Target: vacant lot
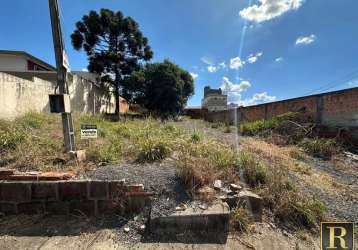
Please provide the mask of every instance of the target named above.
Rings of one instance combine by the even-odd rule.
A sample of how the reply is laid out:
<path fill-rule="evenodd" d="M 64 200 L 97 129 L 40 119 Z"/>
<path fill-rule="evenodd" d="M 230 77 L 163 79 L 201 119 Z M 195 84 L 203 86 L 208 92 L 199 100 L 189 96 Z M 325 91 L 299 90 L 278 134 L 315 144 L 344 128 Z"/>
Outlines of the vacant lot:
<path fill-rule="evenodd" d="M 124 119 L 120 122 L 112 122 L 99 117 L 75 115 L 75 121 L 77 148 L 87 150 L 87 161 L 81 163 L 68 158 L 62 151 L 62 133 L 59 116 L 31 113 L 12 121 L 0 121 L 1 166 L 23 170 L 71 170 L 76 172 L 76 178 L 89 177 L 99 179 L 125 179 L 130 182 L 141 182 L 145 184 L 145 188 L 155 192 L 153 211 L 160 215 L 170 214 L 178 204 L 195 198 L 196 189 L 212 185 L 214 180 L 219 179 L 226 183 L 236 183 L 245 186 L 263 197 L 265 209 L 263 224 L 253 223 L 243 209 L 234 209 L 232 213 L 233 223 L 231 230 L 241 232 L 242 242 L 231 238 L 227 244 L 253 249 L 250 245 L 261 249 L 262 243 L 271 238 L 277 240 L 277 244 L 283 244 L 283 249 L 296 247 L 296 243 L 301 246 L 317 244 L 319 220 L 328 219 L 358 221 L 356 210 L 358 206 L 357 188 L 358 184 L 358 162 L 340 152 L 335 153 L 328 161 L 312 157 L 299 147 L 292 145 L 278 146 L 257 137 L 239 136 L 236 128 L 184 118 L 177 121 L 168 121 L 164 122 L 150 118 L 141 120 Z M 159 246 L 143 243 L 142 234 L 125 234 L 122 228 L 129 223 L 133 227 L 137 226 L 131 217 L 116 222 L 119 218 L 111 218 L 109 225 L 106 219 L 60 218 L 65 221 L 62 225 L 50 224 L 59 218 L 47 218 L 41 228 L 52 230 L 49 234 L 32 226 L 41 222 L 25 216 L 17 218 L 5 217 L 0 220 L 2 238 L 8 247 L 21 237 L 25 237 L 29 242 L 37 238 L 40 244 L 52 246 L 56 238 L 63 243 L 71 240 L 85 241 L 89 236 L 91 244 L 88 248 L 107 243 L 113 248 L 130 241 L 133 247 L 146 247 L 150 249 Z M 80 124 L 97 124 L 99 131 L 99 139 L 91 141 L 83 141 L 78 137 Z M 63 229 L 84 220 L 76 229 L 76 233 L 55 233 Z M 23 233 L 19 229 L 29 221 Z M 162 248 L 178 246 L 168 244 Z M 29 231 L 37 232 L 33 235 L 29 235 Z M 84 228 L 91 228 L 90 232 Z"/>

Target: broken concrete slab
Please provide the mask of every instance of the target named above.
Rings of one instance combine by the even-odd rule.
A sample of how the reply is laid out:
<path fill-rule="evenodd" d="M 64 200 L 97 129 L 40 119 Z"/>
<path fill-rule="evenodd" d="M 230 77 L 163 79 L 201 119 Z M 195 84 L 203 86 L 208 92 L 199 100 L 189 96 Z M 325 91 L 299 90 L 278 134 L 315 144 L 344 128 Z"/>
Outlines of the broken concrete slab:
<path fill-rule="evenodd" d="M 214 232 L 222 233 L 224 232 L 228 232 L 229 228 L 229 224 L 230 212 L 229 206 L 225 203 L 217 202 L 209 206 L 206 210 L 190 207 L 183 211 L 178 211 L 169 216 L 152 218 L 150 220 L 150 232 L 157 234 L 178 234 L 183 233 L 188 231 L 207 232 L 207 233 Z"/>
<path fill-rule="evenodd" d="M 231 184 L 230 185 L 230 189 L 233 191 L 237 191 L 242 189 L 243 188 L 239 185 L 237 185 L 233 183 Z"/>
<path fill-rule="evenodd" d="M 256 194 L 252 192 L 247 190 L 244 190 L 234 195 L 230 195 L 222 199 L 225 202 L 230 206 L 230 208 L 240 207 L 244 207 L 249 213 L 252 216 L 255 221 L 261 221 L 262 219 L 262 198 Z"/>
<path fill-rule="evenodd" d="M 222 181 L 220 180 L 215 180 L 213 185 L 215 189 L 220 190 L 223 186 Z"/>

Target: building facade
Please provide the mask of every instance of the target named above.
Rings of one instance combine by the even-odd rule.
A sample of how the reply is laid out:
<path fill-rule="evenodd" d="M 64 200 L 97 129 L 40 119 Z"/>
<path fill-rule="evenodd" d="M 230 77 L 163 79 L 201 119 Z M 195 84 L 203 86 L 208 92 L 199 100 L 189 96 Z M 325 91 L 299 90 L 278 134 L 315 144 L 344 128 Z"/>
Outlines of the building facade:
<path fill-rule="evenodd" d="M 220 88 L 218 89 L 212 89 L 208 86 L 207 85 L 204 89 L 204 97 L 202 100 L 202 109 L 205 109 L 211 112 L 213 112 L 227 110 L 227 95 L 222 94 L 222 90 Z"/>
<path fill-rule="evenodd" d="M 57 84 L 57 76 L 56 69 L 52 66 L 24 52 L 0 52 L 0 118 L 7 118 L 11 119 L 30 111 L 45 112 L 50 112 L 49 107 L 49 94 L 53 94 L 58 89 Z M 115 101 L 114 94 L 101 87 L 99 78 L 97 75 L 87 72 L 79 72 L 73 71 L 68 76 L 68 86 L 71 104 L 71 109 L 73 112 L 86 113 L 114 113 L 115 109 Z M 125 99 L 120 98 L 120 112 L 124 113 L 129 111 L 129 106 Z"/>

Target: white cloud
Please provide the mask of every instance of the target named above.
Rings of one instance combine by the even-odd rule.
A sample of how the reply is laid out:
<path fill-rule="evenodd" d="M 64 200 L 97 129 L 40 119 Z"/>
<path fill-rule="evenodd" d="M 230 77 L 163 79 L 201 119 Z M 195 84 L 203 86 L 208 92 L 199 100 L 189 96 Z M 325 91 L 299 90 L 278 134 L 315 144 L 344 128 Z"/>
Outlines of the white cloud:
<path fill-rule="evenodd" d="M 236 57 L 231 59 L 230 58 L 230 63 L 229 67 L 232 69 L 238 69 L 242 67 L 244 67 L 242 66 L 246 63 L 239 58 L 241 57 Z"/>
<path fill-rule="evenodd" d="M 279 57 L 275 59 L 275 62 L 279 63 L 283 61 L 283 57 Z"/>
<path fill-rule="evenodd" d="M 225 62 L 222 62 L 218 64 L 218 67 L 225 69 L 227 66 Z"/>
<path fill-rule="evenodd" d="M 251 64 L 256 62 L 260 56 L 261 57 L 263 54 L 263 52 L 259 52 L 255 54 L 250 54 L 247 59 L 247 62 Z"/>
<path fill-rule="evenodd" d="M 249 88 L 251 87 L 251 85 L 249 81 L 242 80 L 239 84 L 231 82 L 227 77 L 223 77 L 221 86 L 220 87 L 224 93 L 228 95 L 228 98 L 229 102 L 237 103 L 240 102 L 241 98 L 241 93 L 245 91 Z"/>
<path fill-rule="evenodd" d="M 83 68 L 82 71 L 84 72 L 88 72 L 88 69 L 87 68 Z"/>
<path fill-rule="evenodd" d="M 208 71 L 208 72 L 213 73 L 217 71 L 218 70 L 216 66 L 209 66 L 207 67 Z"/>
<path fill-rule="evenodd" d="M 208 65 L 213 65 L 215 63 L 213 59 L 209 57 L 205 56 L 203 56 L 200 60 L 204 63 Z"/>
<path fill-rule="evenodd" d="M 238 104 L 246 106 L 248 105 L 252 105 L 269 102 L 272 102 L 276 100 L 276 98 L 275 96 L 271 96 L 266 93 L 268 92 L 264 92 L 260 93 L 256 93 L 249 99 L 245 99 Z"/>
<path fill-rule="evenodd" d="M 199 75 L 193 72 L 190 72 L 190 74 L 194 80 L 198 78 Z"/>
<path fill-rule="evenodd" d="M 298 37 L 296 41 L 296 45 L 300 45 L 301 44 L 306 45 L 312 43 L 316 40 L 316 36 L 313 34 L 309 35 L 311 36 L 302 36 Z"/>
<path fill-rule="evenodd" d="M 280 16 L 285 13 L 291 10 L 295 10 L 301 7 L 304 1 L 305 0 L 258 0 L 260 4 L 255 4 L 246 8 L 241 10 L 239 14 L 244 19 L 258 23 L 264 22 Z"/>

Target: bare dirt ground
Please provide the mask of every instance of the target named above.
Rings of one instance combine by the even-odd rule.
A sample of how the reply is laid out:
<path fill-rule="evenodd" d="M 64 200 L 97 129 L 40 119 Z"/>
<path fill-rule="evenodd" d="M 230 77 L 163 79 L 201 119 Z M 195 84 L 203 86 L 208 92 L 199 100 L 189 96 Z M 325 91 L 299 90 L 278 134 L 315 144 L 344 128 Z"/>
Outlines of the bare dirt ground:
<path fill-rule="evenodd" d="M 114 215 L 95 218 L 88 218 L 82 215 L 60 216 L 48 216 L 44 215 L 30 216 L 22 215 L 16 216 L 0 217 L 0 249 L 126 249 L 251 249 L 297 249 L 319 249 L 319 243 L 318 232 L 290 231 L 275 225 L 271 218 L 265 218 L 263 223 L 256 223 L 251 226 L 249 232 L 241 235 L 230 234 L 225 244 L 211 244 L 203 242 L 199 244 L 187 238 L 180 241 L 160 241 L 154 242 L 146 238 L 138 229 L 144 222 L 140 214 L 125 218 Z M 346 157 L 340 156 L 331 161 L 325 161 L 308 157 L 300 160 L 294 159 L 290 156 L 290 151 L 298 149 L 293 146 L 287 147 L 280 147 L 256 138 L 244 137 L 238 137 L 235 129 L 230 133 L 225 133 L 220 129 L 210 128 L 201 121 L 190 120 L 177 124 L 191 131 L 197 130 L 203 133 L 208 137 L 225 142 L 234 146 L 246 147 L 270 164 L 284 164 L 302 192 L 309 192 L 318 196 L 326 204 L 328 217 L 337 220 L 343 220 L 358 221 L 358 197 L 357 193 L 358 179 L 358 162 Z M 143 183 L 146 189 L 158 194 L 153 203 L 153 212 L 159 215 L 165 215 L 170 213 L 174 210 L 176 205 L 190 198 L 181 186 L 180 181 L 176 178 L 173 164 L 169 158 L 161 163 L 141 164 L 124 162 L 117 165 L 100 167 L 93 171 L 81 174 L 78 178 L 115 179 L 124 179 L 130 183 Z M 130 228 L 129 233 L 123 231 L 126 226 Z"/>

